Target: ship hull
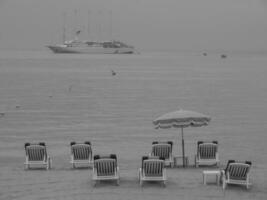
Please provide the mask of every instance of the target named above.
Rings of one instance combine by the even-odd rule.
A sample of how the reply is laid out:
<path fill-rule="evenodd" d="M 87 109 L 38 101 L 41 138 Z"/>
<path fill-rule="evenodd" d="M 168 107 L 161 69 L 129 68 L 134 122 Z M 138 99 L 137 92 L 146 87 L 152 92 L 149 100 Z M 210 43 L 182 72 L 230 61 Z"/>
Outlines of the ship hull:
<path fill-rule="evenodd" d="M 93 47 L 87 47 L 83 48 L 79 47 L 69 47 L 61 45 L 48 45 L 50 46 L 46 46 L 50 49 L 55 53 L 66 53 L 89 54 L 133 54 L 135 49 L 127 47 L 115 48 Z"/>

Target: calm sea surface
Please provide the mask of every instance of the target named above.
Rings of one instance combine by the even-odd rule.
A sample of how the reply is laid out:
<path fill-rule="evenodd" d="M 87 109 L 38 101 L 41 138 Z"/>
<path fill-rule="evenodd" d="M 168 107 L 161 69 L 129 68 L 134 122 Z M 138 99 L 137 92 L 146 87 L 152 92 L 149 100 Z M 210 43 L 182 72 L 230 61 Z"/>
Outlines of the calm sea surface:
<path fill-rule="evenodd" d="M 20 51 L 14 52 L 2 51 L 0 57 L 0 112 L 4 114 L 0 119 L 0 143 L 10 149 L 10 156 L 18 156 L 15 151 L 12 155 L 12 147 L 26 141 L 37 140 L 64 143 L 72 139 L 94 138 L 96 142 L 115 140 L 125 148 L 132 143 L 142 140 L 150 144 L 151 140 L 166 138 L 176 140 L 178 145 L 180 137 L 179 130 L 154 130 L 151 121 L 160 115 L 180 108 L 197 111 L 211 116 L 212 120 L 209 126 L 200 128 L 189 128 L 185 130 L 185 137 L 187 145 L 186 152 L 193 154 L 195 141 L 203 139 L 220 140 L 222 159 L 226 160 L 235 156 L 243 160 L 256 160 L 259 166 L 266 166 L 267 118 L 267 56 L 263 54 L 228 53 L 226 59 L 221 59 L 221 52 L 213 53 L 207 52 L 207 56 L 203 56 L 202 52 L 193 53 L 171 52 L 145 52 L 138 55 L 87 55 L 53 54 L 48 51 L 32 52 Z M 112 75 L 111 70 L 116 71 L 116 76 Z M 0 156 L 8 153 L 1 151 Z M 179 145 L 175 151 L 180 151 Z"/>

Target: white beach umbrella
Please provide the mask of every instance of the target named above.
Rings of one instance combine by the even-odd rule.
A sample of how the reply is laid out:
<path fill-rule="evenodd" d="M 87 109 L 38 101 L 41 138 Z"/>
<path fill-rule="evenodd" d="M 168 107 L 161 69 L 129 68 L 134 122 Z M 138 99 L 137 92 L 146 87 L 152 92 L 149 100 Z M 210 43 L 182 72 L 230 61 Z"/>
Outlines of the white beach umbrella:
<path fill-rule="evenodd" d="M 181 109 L 176 111 L 167 113 L 159 117 L 152 122 L 155 126 L 155 128 L 170 128 L 174 127 L 177 128 L 181 128 L 182 140 L 182 151 L 183 163 L 183 167 L 185 167 L 185 162 L 184 157 L 185 159 L 184 145 L 183 128 L 188 127 L 196 127 L 208 125 L 211 119 L 209 116 L 196 112 L 192 111 L 184 110 Z"/>

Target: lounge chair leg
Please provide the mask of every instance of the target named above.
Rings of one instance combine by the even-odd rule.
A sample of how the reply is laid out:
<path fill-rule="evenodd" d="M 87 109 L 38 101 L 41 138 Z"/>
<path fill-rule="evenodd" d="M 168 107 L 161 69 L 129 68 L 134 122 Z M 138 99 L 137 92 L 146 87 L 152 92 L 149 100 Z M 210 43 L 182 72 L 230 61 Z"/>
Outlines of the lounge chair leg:
<path fill-rule="evenodd" d="M 143 186 L 143 182 L 140 178 L 140 186 Z"/>
<path fill-rule="evenodd" d="M 223 181 L 223 185 L 222 183 L 223 189 L 224 191 L 226 187 L 226 184 L 224 180 Z"/>
<path fill-rule="evenodd" d="M 51 169 L 52 167 L 52 161 L 50 157 L 48 160 L 48 169 Z"/>
<path fill-rule="evenodd" d="M 118 178 L 116 182 L 117 186 L 119 186 L 120 180 Z"/>
<path fill-rule="evenodd" d="M 48 170 L 50 165 L 49 158 L 48 158 L 47 162 L 45 168 L 46 166 L 46 170 Z"/>
<path fill-rule="evenodd" d="M 96 187 L 97 183 L 97 180 L 93 180 L 93 187 Z"/>
<path fill-rule="evenodd" d="M 166 181 L 164 179 L 163 183 L 163 187 L 166 187 Z"/>

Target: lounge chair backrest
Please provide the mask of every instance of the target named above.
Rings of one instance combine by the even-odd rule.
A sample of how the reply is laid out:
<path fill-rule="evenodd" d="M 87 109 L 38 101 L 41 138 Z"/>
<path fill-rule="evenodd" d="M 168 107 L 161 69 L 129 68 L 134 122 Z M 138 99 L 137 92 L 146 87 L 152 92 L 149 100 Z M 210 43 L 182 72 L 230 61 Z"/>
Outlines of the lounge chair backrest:
<path fill-rule="evenodd" d="M 158 176 L 162 176 L 163 172 L 164 165 L 164 161 L 163 160 L 153 159 L 147 159 L 149 160 L 144 160 L 143 163 L 143 171 L 145 175 L 145 176 L 149 176 L 151 177 L 156 176 L 154 177 Z"/>
<path fill-rule="evenodd" d="M 44 145 L 36 144 L 30 144 L 32 145 L 28 145 L 26 146 L 25 144 L 25 149 L 27 157 L 28 155 L 28 160 L 31 161 L 42 161 L 47 159 L 47 155 L 46 148 Z"/>
<path fill-rule="evenodd" d="M 92 157 L 92 149 L 90 144 L 74 144 L 72 145 L 71 146 L 71 151 L 73 155 L 75 160 L 81 160 L 90 159 L 88 158 Z"/>
<path fill-rule="evenodd" d="M 250 164 L 242 163 L 230 163 L 226 172 L 227 175 L 229 175 L 229 178 L 232 179 L 242 180 L 246 180 L 246 178 L 251 166 Z"/>
<path fill-rule="evenodd" d="M 96 154 L 98 155 L 94 155 L 94 160 L 102 159 L 107 158 L 115 159 L 117 163 L 117 158 L 116 154 L 102 155 Z"/>
<path fill-rule="evenodd" d="M 101 158 L 94 161 L 94 166 L 97 170 L 97 175 L 100 176 L 110 176 L 115 174 L 116 172 L 117 165 L 117 161 L 115 159 L 109 158 Z"/>
<path fill-rule="evenodd" d="M 231 163 L 235 163 L 235 160 L 228 160 L 227 164 L 224 170 L 226 173 L 228 170 L 229 166 Z"/>
<path fill-rule="evenodd" d="M 170 144 L 172 148 L 173 145 L 173 142 L 171 141 L 154 141 L 153 140 L 152 145 L 157 144 Z"/>
<path fill-rule="evenodd" d="M 151 159 L 156 160 L 154 159 L 158 160 L 160 159 L 161 160 L 165 160 L 162 158 L 157 157 L 159 156 L 142 156 L 141 168 L 143 169 L 144 165 L 144 161 L 147 160 Z"/>
<path fill-rule="evenodd" d="M 151 155 L 153 156 L 157 156 L 163 159 L 167 159 L 171 156 L 172 152 L 172 145 L 167 143 L 163 144 L 165 143 L 160 143 L 158 144 L 153 144 L 152 147 L 152 151 Z"/>
<path fill-rule="evenodd" d="M 199 154 L 200 158 L 205 159 L 209 159 L 216 158 L 216 154 L 218 149 L 218 144 L 214 142 L 210 143 L 198 143 L 198 156 Z"/>

